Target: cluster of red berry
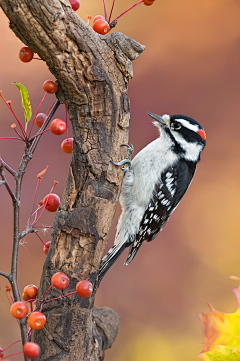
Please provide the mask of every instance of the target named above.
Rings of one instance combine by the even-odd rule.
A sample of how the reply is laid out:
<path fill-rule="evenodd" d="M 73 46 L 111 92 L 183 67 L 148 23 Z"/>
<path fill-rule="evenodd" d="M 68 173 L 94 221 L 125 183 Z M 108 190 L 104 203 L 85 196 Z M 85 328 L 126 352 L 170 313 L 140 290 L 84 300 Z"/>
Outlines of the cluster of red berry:
<path fill-rule="evenodd" d="M 102 35 L 103 35 L 107 34 L 110 30 L 112 28 L 116 26 L 117 22 L 117 20 L 129 11 L 138 5 L 142 4 L 143 3 L 148 6 L 153 4 L 155 0 L 141 0 L 139 1 L 121 14 L 117 17 L 111 22 L 110 22 L 115 2 L 115 0 L 113 0 L 111 11 L 109 17 L 108 17 L 106 5 L 105 0 L 103 0 L 105 16 L 99 15 L 95 16 L 93 20 L 93 30 L 98 33 Z"/>
<path fill-rule="evenodd" d="M 22 319 L 28 316 L 27 320 L 28 328 L 29 342 L 25 343 L 23 350 L 24 355 L 29 358 L 33 359 L 39 356 L 41 350 L 40 349 L 39 345 L 31 341 L 32 330 L 39 330 L 43 328 L 46 322 L 46 316 L 42 313 L 42 309 L 45 304 L 54 300 L 62 299 L 69 296 L 77 293 L 80 297 L 85 298 L 89 297 L 93 291 L 93 287 L 92 283 L 87 280 L 83 280 L 78 282 L 76 286 L 76 291 L 67 294 L 60 297 L 50 299 L 46 299 L 48 293 L 53 287 L 60 290 L 63 290 L 67 288 L 69 284 L 69 277 L 65 273 L 61 272 L 56 272 L 52 277 L 51 281 L 51 285 L 44 296 L 43 300 L 36 299 L 38 290 L 36 286 L 32 284 L 28 285 L 24 288 L 22 297 L 23 301 L 12 302 L 13 298 L 11 294 L 10 300 L 11 304 L 10 311 L 11 315 L 17 319 Z M 0 359 L 3 357 L 3 353 L 8 347 L 5 349 L 0 348 Z M 37 300 L 40 304 L 40 309 L 38 312 L 36 309 L 36 304 Z M 11 289 L 8 285 L 5 290 L 9 293 L 11 293 Z M 30 306 L 30 314 L 29 312 L 28 303 Z"/>
<path fill-rule="evenodd" d="M 61 135 L 66 131 L 67 138 L 62 141 L 61 145 L 61 149 L 66 153 L 71 153 L 73 146 L 73 138 L 68 138 L 67 119 L 67 111 L 66 114 L 66 122 L 58 118 L 53 120 L 50 125 L 50 128 L 43 131 L 39 131 L 35 136 L 31 137 L 32 126 L 28 135 L 27 135 L 26 131 L 17 117 L 13 110 L 11 105 L 11 101 L 6 101 L 3 97 L 0 91 L 0 96 L 6 104 L 13 114 L 18 123 L 22 133 L 21 136 L 16 129 L 16 125 L 14 122 L 11 126 L 14 130 L 17 133 L 18 137 L 5 137 L 0 139 L 16 139 L 24 141 L 27 144 L 31 143 L 35 138 L 41 135 L 45 132 L 49 130 L 56 135 Z M 58 88 L 57 84 L 51 80 L 48 80 L 43 83 L 43 87 L 45 94 L 38 108 L 38 110 L 33 122 L 37 127 L 41 128 L 44 124 L 46 118 L 52 107 L 50 107 L 46 114 L 42 113 L 38 113 L 39 110 L 47 94 L 53 94 L 57 92 Z M 21 84 L 17 83 L 23 88 L 25 88 Z"/>
<path fill-rule="evenodd" d="M 93 20 L 93 30 L 98 33 L 102 35 L 103 35 L 107 34 L 110 30 L 111 29 L 116 26 L 117 22 L 117 20 L 129 11 L 138 5 L 142 3 L 148 6 L 152 5 L 153 4 L 155 0 L 141 0 L 136 3 L 128 9 L 118 16 L 112 21 L 110 21 L 114 6 L 115 2 L 115 0 L 113 0 L 111 11 L 109 17 L 108 17 L 106 4 L 105 0 L 103 0 L 105 16 L 99 15 L 95 16 Z M 24 62 L 28 62 L 34 59 L 34 55 L 33 51 L 29 48 L 27 47 L 23 47 L 20 51 L 19 56 L 20 60 Z M 73 10 L 75 11 L 79 9 L 80 5 L 79 0 L 69 0 Z M 88 16 L 88 24 L 89 24 L 91 17 L 92 16 Z M 40 58 L 35 58 L 38 59 Z"/>

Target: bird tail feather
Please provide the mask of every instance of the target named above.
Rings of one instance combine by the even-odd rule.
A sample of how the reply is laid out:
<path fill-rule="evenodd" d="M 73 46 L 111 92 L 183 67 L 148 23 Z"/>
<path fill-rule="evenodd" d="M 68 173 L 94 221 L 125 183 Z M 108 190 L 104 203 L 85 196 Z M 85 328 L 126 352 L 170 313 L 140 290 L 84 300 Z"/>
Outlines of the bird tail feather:
<path fill-rule="evenodd" d="M 110 267 L 111 267 L 118 257 L 119 257 L 126 247 L 126 242 L 121 242 L 116 244 L 108 251 L 108 252 L 104 257 L 101 262 L 98 277 L 98 286 L 99 286 L 102 279 Z"/>
<path fill-rule="evenodd" d="M 139 249 L 142 244 L 142 242 L 138 242 L 135 244 L 133 243 L 130 247 L 130 248 L 129 252 L 128 257 L 125 263 L 127 265 L 129 265 L 132 260 L 133 260 L 137 253 Z"/>

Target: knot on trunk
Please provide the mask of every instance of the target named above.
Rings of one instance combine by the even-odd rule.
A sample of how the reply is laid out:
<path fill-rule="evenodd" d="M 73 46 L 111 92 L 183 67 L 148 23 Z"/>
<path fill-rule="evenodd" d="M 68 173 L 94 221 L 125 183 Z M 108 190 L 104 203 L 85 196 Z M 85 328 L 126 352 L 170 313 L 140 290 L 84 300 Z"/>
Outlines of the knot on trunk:
<path fill-rule="evenodd" d="M 95 346 L 95 351 L 99 359 L 100 360 L 104 360 L 105 349 L 111 348 L 116 337 L 119 329 L 120 323 L 120 318 L 116 312 L 111 309 L 107 307 L 99 308 L 93 307 L 93 335 Z"/>
<path fill-rule="evenodd" d="M 128 80 L 133 78 L 133 72 L 132 61 L 137 59 L 145 49 L 145 45 L 142 45 L 134 40 L 123 34 L 118 32 L 114 32 L 109 36 L 105 38 L 110 48 L 114 51 L 115 57 L 117 61 L 117 65 L 121 71 Z"/>

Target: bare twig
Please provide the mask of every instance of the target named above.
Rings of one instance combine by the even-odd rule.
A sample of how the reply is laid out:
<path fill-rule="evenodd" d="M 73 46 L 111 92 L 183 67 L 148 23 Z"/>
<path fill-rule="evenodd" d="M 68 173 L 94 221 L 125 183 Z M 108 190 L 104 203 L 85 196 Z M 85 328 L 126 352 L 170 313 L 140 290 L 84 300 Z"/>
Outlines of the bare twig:
<path fill-rule="evenodd" d="M 19 240 L 23 239 L 27 234 L 32 233 L 36 233 L 39 231 L 31 227 L 27 227 L 26 229 L 19 234 Z"/>
<path fill-rule="evenodd" d="M 6 278 L 10 281 L 11 277 L 11 275 L 6 273 L 2 271 L 0 271 L 0 276 L 2 276 Z"/>
<path fill-rule="evenodd" d="M 2 164 L 0 167 L 0 175 L 2 178 L 2 183 L 0 185 L 3 184 L 4 184 L 8 192 L 11 197 L 14 204 L 17 203 L 17 200 L 12 190 L 11 189 L 11 188 L 6 179 L 5 174 L 3 170 L 4 166 Z"/>
<path fill-rule="evenodd" d="M 8 163 L 5 163 L 0 157 L 0 161 L 2 165 L 3 164 L 5 169 L 14 177 L 17 177 L 17 172 L 14 171 L 11 167 L 6 164 Z"/>
<path fill-rule="evenodd" d="M 16 180 L 14 200 L 13 204 L 14 210 L 14 220 L 13 243 L 12 256 L 11 269 L 11 273 L 8 278 L 11 284 L 14 300 L 15 302 L 21 300 L 20 295 L 17 279 L 17 275 L 18 257 L 20 240 L 27 234 L 35 231 L 29 227 L 24 231 L 20 233 L 19 223 L 20 215 L 20 203 L 22 182 L 28 163 L 32 159 L 32 155 L 36 148 L 40 139 L 42 134 L 35 138 L 31 144 L 28 142 L 25 147 L 25 152 L 22 159 L 20 164 L 18 173 L 14 172 L 13 174 Z M 28 340 L 28 333 L 26 320 L 21 320 L 20 324 L 21 336 L 24 345 Z M 49 114 L 45 122 L 43 127 L 38 132 L 41 133 L 46 128 L 59 105 L 61 103 L 57 100 Z"/>
<path fill-rule="evenodd" d="M 60 104 L 60 102 L 58 99 L 54 104 L 51 110 L 46 118 L 46 119 L 43 125 L 40 129 L 38 133 L 36 135 L 31 145 L 30 150 L 31 154 L 33 154 L 36 148 L 38 143 L 40 140 L 42 134 L 40 134 L 41 133 L 46 129 L 51 120 L 53 116 Z M 39 136 L 38 135 L 39 133 Z"/>

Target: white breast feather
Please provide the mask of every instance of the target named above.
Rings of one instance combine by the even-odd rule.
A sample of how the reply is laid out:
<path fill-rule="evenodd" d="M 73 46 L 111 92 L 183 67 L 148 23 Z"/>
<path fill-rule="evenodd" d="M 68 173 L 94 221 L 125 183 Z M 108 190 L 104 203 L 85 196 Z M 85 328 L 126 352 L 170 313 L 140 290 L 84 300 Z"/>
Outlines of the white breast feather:
<path fill-rule="evenodd" d="M 163 131 L 160 138 L 158 138 L 149 144 L 136 155 L 132 161 L 132 170 L 127 171 L 124 178 L 123 185 L 120 197 L 120 201 L 122 209 L 122 213 L 118 222 L 115 243 L 124 242 L 127 240 L 128 235 L 132 235 L 134 237 L 138 231 L 140 223 L 147 207 L 152 197 L 155 186 L 164 170 L 170 165 L 173 165 L 177 160 L 177 156 L 171 149 L 172 141 Z"/>

